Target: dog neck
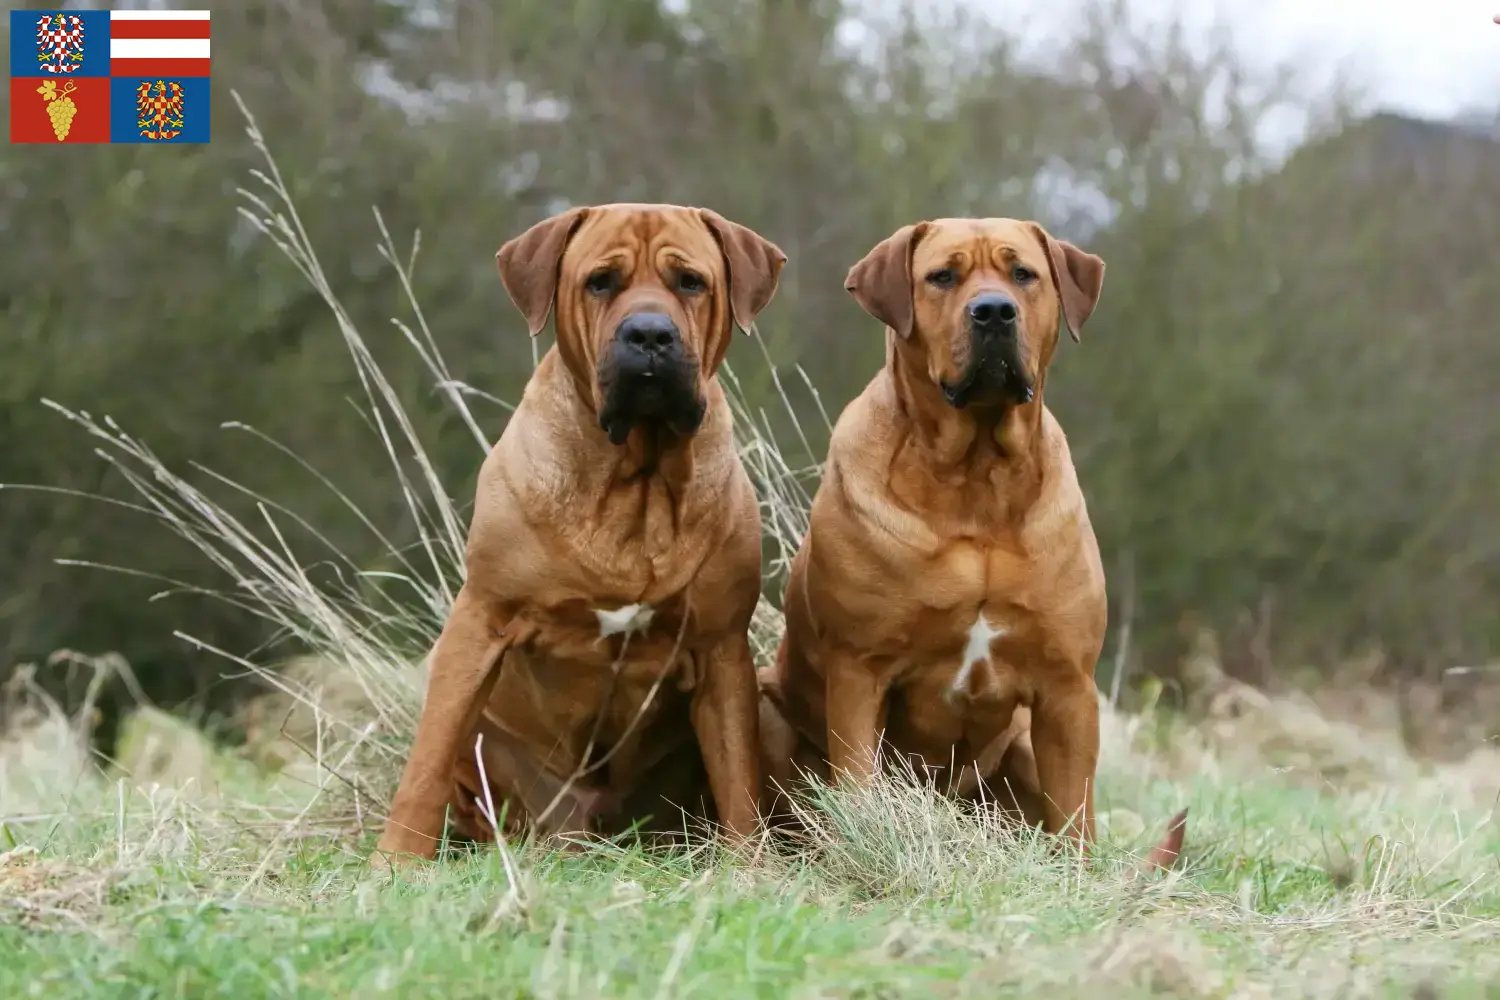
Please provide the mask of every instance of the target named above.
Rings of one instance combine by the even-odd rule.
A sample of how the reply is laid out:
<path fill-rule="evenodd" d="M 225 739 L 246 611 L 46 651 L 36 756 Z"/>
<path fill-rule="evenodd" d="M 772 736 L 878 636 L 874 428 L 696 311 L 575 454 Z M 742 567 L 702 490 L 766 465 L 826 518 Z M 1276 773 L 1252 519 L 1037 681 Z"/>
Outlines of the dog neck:
<path fill-rule="evenodd" d="M 887 355 L 887 367 L 899 409 L 911 428 L 911 439 L 934 469 L 949 472 L 971 471 L 986 479 L 995 463 L 1004 463 L 1013 475 L 1023 478 L 1040 477 L 1043 428 L 1045 370 L 1038 376 L 1032 401 L 1023 404 L 1015 403 L 957 408 L 949 404 L 920 361 L 898 348 L 891 334 Z"/>
<path fill-rule="evenodd" d="M 543 359 L 534 379 L 563 386 L 565 390 L 542 398 L 550 400 L 547 424 L 564 432 L 569 440 L 560 445 L 567 454 L 584 457 L 557 465 L 567 472 L 567 482 L 559 482 L 552 489 L 595 512 L 596 518 L 610 511 L 606 521 L 615 526 L 619 541 L 638 537 L 652 553 L 671 548 L 681 526 L 697 520 L 705 506 L 711 507 L 716 480 L 728 475 L 726 470 L 704 465 L 704 456 L 716 455 L 713 444 L 725 444 L 724 453 L 732 456 L 732 447 L 717 439 L 728 437 L 722 393 L 716 381 L 709 383 L 709 409 L 697 433 L 686 437 L 675 434 L 665 427 L 636 426 L 621 445 L 613 445 L 598 424 L 598 414 L 589 388 L 579 384 L 555 349 Z"/>
<path fill-rule="evenodd" d="M 615 478 L 622 482 L 638 482 L 646 478 L 655 477 L 662 479 L 673 493 L 679 493 L 692 474 L 692 452 L 689 439 L 676 434 L 662 424 L 636 426 L 631 430 L 623 445 L 612 446 Z"/>

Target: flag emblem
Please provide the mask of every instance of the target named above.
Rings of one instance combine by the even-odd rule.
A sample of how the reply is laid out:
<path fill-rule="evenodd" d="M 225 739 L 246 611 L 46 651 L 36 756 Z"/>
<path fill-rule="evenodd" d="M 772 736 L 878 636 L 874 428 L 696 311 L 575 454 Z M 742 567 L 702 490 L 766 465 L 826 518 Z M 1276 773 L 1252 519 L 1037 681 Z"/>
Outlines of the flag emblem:
<path fill-rule="evenodd" d="M 78 145 L 94 143 L 168 145 L 209 143 L 212 126 L 210 11 L 161 9 L 162 4 L 135 2 L 127 10 L 11 10 L 10 15 L 10 136 L 13 143 Z"/>
<path fill-rule="evenodd" d="M 185 92 L 181 82 L 157 80 L 141 82 L 136 89 L 137 126 L 141 137 L 156 141 L 174 139 L 182 133 L 184 126 L 184 110 Z"/>
<path fill-rule="evenodd" d="M 179 11 L 141 10 L 109 12 L 109 72 L 112 77 L 126 77 L 172 79 L 206 77 L 210 76 L 211 56 L 209 11 Z"/>
<path fill-rule="evenodd" d="M 44 73 L 69 74 L 80 68 L 84 61 L 85 20 L 80 16 L 58 13 L 41 15 L 36 22 L 37 60 L 39 67 Z"/>
<path fill-rule="evenodd" d="M 55 81 L 45 79 L 37 89 L 46 105 L 46 112 L 58 142 L 65 141 L 71 129 L 72 122 L 78 111 L 76 104 L 69 95 L 77 88 L 73 80 L 65 81 L 63 88 L 59 90 Z"/>

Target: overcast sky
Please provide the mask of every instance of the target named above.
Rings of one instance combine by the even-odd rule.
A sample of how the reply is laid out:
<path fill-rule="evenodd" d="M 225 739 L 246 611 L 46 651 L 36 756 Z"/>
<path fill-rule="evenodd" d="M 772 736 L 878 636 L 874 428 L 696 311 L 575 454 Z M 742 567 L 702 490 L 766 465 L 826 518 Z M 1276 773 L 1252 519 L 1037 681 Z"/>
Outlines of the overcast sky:
<path fill-rule="evenodd" d="M 1313 61 L 1345 64 L 1369 89 L 1369 96 L 1380 104 L 1426 116 L 1447 116 L 1464 110 L 1500 108 L 1500 27 L 1491 20 L 1500 9 L 1500 0 L 1258 0 L 1228 4 L 1192 0 L 1183 10 L 1218 8 L 1250 47 L 1282 55 L 1304 54 Z"/>
<path fill-rule="evenodd" d="M 1500 108 L 1500 27 L 1491 20 L 1500 10 L 1500 0 L 1179 0 L 1129 0 L 1132 13 L 1156 19 L 1180 11 L 1188 22 L 1206 30 L 1218 19 L 1231 26 L 1247 57 L 1278 61 L 1292 57 L 1302 62 L 1310 80 L 1328 82 L 1336 70 L 1353 76 L 1376 105 L 1429 117 L 1444 117 L 1467 110 Z M 1022 38 L 1037 40 L 1064 26 L 1077 7 L 1078 0 L 955 0 L 1006 26 Z"/>

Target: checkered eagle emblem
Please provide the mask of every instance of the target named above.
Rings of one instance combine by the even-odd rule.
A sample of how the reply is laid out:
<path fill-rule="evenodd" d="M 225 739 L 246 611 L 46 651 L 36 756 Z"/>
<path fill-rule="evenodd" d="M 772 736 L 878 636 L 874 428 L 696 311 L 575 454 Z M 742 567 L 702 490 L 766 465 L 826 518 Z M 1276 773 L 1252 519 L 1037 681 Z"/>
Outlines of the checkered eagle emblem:
<path fill-rule="evenodd" d="M 184 88 L 178 81 L 144 81 L 136 88 L 137 126 L 142 137 L 153 140 L 166 140 L 180 136 L 184 127 Z"/>
<path fill-rule="evenodd" d="M 67 74 L 76 71 L 84 60 L 84 19 L 76 15 L 53 14 L 40 17 L 37 23 L 37 56 L 39 67 L 44 73 Z"/>

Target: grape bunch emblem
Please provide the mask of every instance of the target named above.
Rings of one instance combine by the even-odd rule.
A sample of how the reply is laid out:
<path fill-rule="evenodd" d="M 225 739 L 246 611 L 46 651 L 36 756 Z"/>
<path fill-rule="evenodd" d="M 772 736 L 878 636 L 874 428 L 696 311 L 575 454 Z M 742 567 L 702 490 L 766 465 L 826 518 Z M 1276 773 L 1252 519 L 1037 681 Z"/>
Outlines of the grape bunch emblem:
<path fill-rule="evenodd" d="M 36 90 L 46 103 L 46 109 L 56 138 L 60 142 L 65 140 L 70 131 L 72 122 L 79 110 L 69 94 L 76 88 L 72 81 L 67 81 L 63 89 L 59 90 L 56 81 L 46 79 Z"/>

